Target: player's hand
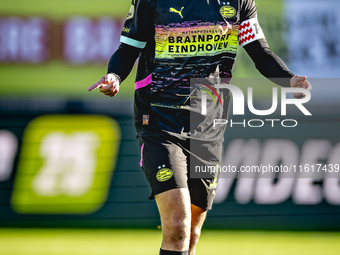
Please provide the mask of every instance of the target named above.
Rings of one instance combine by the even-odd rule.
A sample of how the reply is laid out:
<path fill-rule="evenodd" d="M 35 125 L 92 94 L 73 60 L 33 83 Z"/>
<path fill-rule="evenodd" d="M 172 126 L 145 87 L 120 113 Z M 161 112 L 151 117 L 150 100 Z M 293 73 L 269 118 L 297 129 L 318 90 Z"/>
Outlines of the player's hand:
<path fill-rule="evenodd" d="M 291 87 L 296 88 L 303 88 L 308 90 L 311 91 L 312 87 L 309 81 L 308 81 L 306 76 L 300 76 L 298 75 L 291 78 L 290 83 Z M 292 93 L 294 97 L 298 99 L 305 98 L 306 96 L 305 94 L 301 93 Z"/>
<path fill-rule="evenodd" d="M 90 91 L 99 88 L 100 92 L 104 93 L 106 95 L 111 97 L 115 96 L 118 92 L 119 90 L 120 82 L 116 75 L 109 73 L 111 74 L 107 74 L 101 78 L 98 82 L 92 85 L 87 89 Z"/>

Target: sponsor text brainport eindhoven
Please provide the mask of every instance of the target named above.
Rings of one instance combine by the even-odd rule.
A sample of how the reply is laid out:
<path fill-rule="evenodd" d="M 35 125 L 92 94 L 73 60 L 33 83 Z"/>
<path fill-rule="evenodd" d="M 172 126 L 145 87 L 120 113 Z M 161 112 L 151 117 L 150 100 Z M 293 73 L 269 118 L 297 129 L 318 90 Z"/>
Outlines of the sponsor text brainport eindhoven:
<path fill-rule="evenodd" d="M 227 34 L 221 35 L 217 34 L 213 35 L 209 34 L 199 34 L 195 35 L 183 37 L 179 36 L 175 37 L 170 36 L 168 39 L 169 44 L 168 49 L 169 53 L 182 53 L 187 52 L 206 51 L 219 50 L 226 49 L 228 45 L 228 39 L 231 34 Z M 193 44 L 187 45 L 171 45 L 173 44 L 177 44 L 179 43 L 198 43 L 197 45 Z M 218 32 L 220 31 L 208 30 L 204 30 L 202 31 L 196 31 L 201 33 L 208 32 Z M 215 43 L 211 44 L 204 44 L 211 41 Z"/>

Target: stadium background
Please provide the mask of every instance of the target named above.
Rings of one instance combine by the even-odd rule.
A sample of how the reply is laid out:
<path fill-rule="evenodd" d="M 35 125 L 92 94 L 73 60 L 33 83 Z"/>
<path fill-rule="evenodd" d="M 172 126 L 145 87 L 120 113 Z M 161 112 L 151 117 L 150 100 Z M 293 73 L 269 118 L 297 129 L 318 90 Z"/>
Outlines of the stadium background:
<path fill-rule="evenodd" d="M 119 32 L 130 5 L 129 1 L 52 0 L 48 1 L 18 0 L 8 1 L 0 0 L 0 254 L 138 254 L 156 254 L 162 233 L 157 229 L 160 222 L 155 203 L 148 200 L 149 188 L 138 165 L 139 156 L 132 119 L 132 100 L 134 88 L 134 73 L 123 83 L 120 93 L 113 99 L 104 97 L 99 93 L 88 93 L 87 88 L 105 73 L 107 60 L 119 43 Z M 277 164 L 287 158 L 287 151 L 296 150 L 295 163 L 339 163 L 340 154 L 339 137 L 339 89 L 338 82 L 340 62 L 339 34 L 340 20 L 338 13 L 340 5 L 336 0 L 317 1 L 293 0 L 277 1 L 257 0 L 259 19 L 270 46 L 276 54 L 283 58 L 294 73 L 305 74 L 313 81 L 313 100 L 306 106 L 314 115 L 305 118 L 294 109 L 289 109 L 289 117 L 299 120 L 298 128 L 290 129 L 264 127 L 256 130 L 248 128 L 227 129 L 224 160 L 236 164 L 257 164 L 273 148 L 277 148 Z M 261 182 L 253 178 L 222 179 L 214 208 L 209 214 L 198 253 L 233 254 L 299 253 L 304 254 L 338 254 L 340 246 L 340 186 L 338 177 L 321 182 L 319 176 L 286 182 L 274 181 L 274 177 Z M 263 83 L 248 56 L 240 49 L 235 69 L 234 84 L 245 84 L 243 88 Z M 264 84 L 254 89 L 255 105 L 264 110 L 271 95 L 270 86 Z M 281 118 L 277 112 L 270 117 Z M 248 113 L 246 119 L 255 117 Z"/>

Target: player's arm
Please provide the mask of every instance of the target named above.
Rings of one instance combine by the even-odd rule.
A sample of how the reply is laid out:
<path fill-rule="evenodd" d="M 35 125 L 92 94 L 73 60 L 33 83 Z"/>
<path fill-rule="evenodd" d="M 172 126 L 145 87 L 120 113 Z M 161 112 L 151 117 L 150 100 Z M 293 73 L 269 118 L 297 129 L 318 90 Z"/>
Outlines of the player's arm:
<path fill-rule="evenodd" d="M 285 82 L 287 80 L 274 79 L 277 78 L 288 78 L 290 79 L 295 76 L 288 68 L 282 60 L 276 55 L 272 51 L 269 47 L 267 42 L 265 38 L 262 38 L 244 46 L 244 48 L 253 61 L 256 67 L 262 75 L 276 83 L 284 87 L 288 87 L 290 85 Z"/>
<path fill-rule="evenodd" d="M 121 44 L 117 50 L 112 56 L 109 62 L 107 74 L 101 78 L 98 82 L 89 87 L 88 90 L 91 91 L 97 88 L 103 93 L 111 97 L 116 95 L 118 93 L 120 84 L 130 73 L 137 58 L 146 46 L 148 41 L 152 38 L 152 34 L 154 31 L 152 20 L 150 19 L 152 11 L 147 0 L 132 0 L 131 6 L 124 25 L 120 38 Z"/>
<path fill-rule="evenodd" d="M 254 0 L 244 0 L 242 8 L 241 23 L 239 33 L 239 45 L 244 48 L 255 64 L 260 73 L 277 84 L 284 87 L 296 87 L 311 90 L 311 86 L 306 77 L 304 76 L 294 75 L 280 58 L 274 54 L 268 45 L 263 32 L 259 24 L 257 17 L 257 9 Z M 306 95 L 299 93 L 293 93 L 293 96 L 300 99 Z"/>
<path fill-rule="evenodd" d="M 270 48 L 265 38 L 262 38 L 251 43 L 245 46 L 244 47 L 246 51 L 253 61 L 256 67 L 262 75 L 279 85 L 285 87 L 298 87 L 307 89 L 311 91 L 311 86 L 306 77 L 304 76 L 295 75 L 290 71 L 281 58 L 274 54 Z M 301 98 L 305 96 L 300 93 L 293 93 L 294 97 Z M 283 78 L 289 78 L 291 82 L 288 82 L 288 79 L 281 79 Z"/>
<path fill-rule="evenodd" d="M 141 49 L 128 45 L 122 42 L 119 47 L 116 51 L 111 57 L 108 66 L 108 70 L 106 75 L 102 77 L 98 82 L 90 86 L 87 90 L 91 91 L 97 88 L 103 93 L 111 97 L 115 96 L 118 93 L 121 82 L 123 82 L 132 70 L 133 66 L 141 51 Z"/>

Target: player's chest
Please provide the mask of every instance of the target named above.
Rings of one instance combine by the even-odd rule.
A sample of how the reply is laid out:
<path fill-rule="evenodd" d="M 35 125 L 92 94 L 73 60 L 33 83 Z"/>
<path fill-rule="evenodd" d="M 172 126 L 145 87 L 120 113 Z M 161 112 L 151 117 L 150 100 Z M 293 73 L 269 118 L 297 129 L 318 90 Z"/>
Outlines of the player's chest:
<path fill-rule="evenodd" d="M 169 25 L 178 24 L 176 25 L 184 24 L 188 25 L 192 21 L 197 21 L 213 23 L 221 23 L 226 21 L 230 23 L 235 24 L 239 22 L 240 18 L 240 0 L 178 0 L 174 1 L 166 0 L 158 0 L 157 3 L 154 14 L 154 21 L 155 25 Z"/>

